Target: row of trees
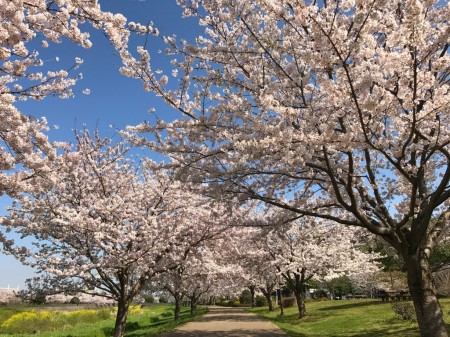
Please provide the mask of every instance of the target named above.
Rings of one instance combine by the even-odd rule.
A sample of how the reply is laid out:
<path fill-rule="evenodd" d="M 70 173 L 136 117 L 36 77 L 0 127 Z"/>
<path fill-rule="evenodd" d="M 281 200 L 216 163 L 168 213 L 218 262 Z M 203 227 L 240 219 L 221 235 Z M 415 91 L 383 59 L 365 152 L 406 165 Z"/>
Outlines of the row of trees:
<path fill-rule="evenodd" d="M 265 217 L 251 216 L 250 224 L 275 227 L 263 233 L 258 249 L 269 241 L 268 257 L 286 261 L 274 264 L 278 273 L 301 290 L 302 281 L 310 277 L 300 262 L 306 253 L 297 251 L 303 235 L 313 242 L 308 252 L 323 242 L 341 236 L 341 242 L 331 241 L 328 247 L 346 255 L 359 254 L 348 236 L 360 227 L 384 240 L 403 261 L 422 337 L 448 337 L 432 278 L 431 253 L 445 234 L 450 208 L 450 123 L 448 111 L 450 82 L 449 27 L 450 6 L 437 1 L 402 0 L 394 1 L 283 1 L 177 0 L 185 15 L 196 17 L 205 31 L 193 44 L 165 37 L 172 68 L 164 75 L 147 50 L 149 35 L 158 33 L 150 26 L 127 23 L 123 15 L 103 12 L 97 2 L 28 0 L 1 3 L 2 27 L 1 42 L 2 50 L 0 152 L 0 191 L 18 198 L 9 218 L 2 220 L 4 226 L 38 238 L 35 248 L 16 249 L 8 240 L 5 245 L 24 261 L 32 255 L 34 264 L 59 276 L 67 273 L 92 287 L 105 290 L 117 298 L 120 306 L 115 336 L 122 335 L 128 302 L 138 288 L 163 270 L 183 275 L 183 262 L 192 251 L 202 250 L 200 243 L 222 232 L 219 228 L 242 223 L 244 206 Z M 99 155 L 102 139 L 79 135 L 77 149 L 58 155 L 43 133 L 45 122 L 22 116 L 13 103 L 18 99 L 41 99 L 47 95 L 70 96 L 74 80 L 67 71 L 33 72 L 45 62 L 26 48 L 37 36 L 45 36 L 44 47 L 65 37 L 87 48 L 91 43 L 78 26 L 87 22 L 104 31 L 123 60 L 122 74 L 142 80 L 145 90 L 151 90 L 184 115 L 180 119 L 130 127 L 124 134 L 136 144 L 145 145 L 170 157 L 168 172 L 145 160 L 137 166 L 128 162 L 123 145 L 112 146 Z M 146 35 L 146 43 L 133 52 L 128 43 L 132 32 Z M 289 239 L 281 252 L 276 247 L 281 236 Z M 169 74 L 176 77 L 175 84 L 169 83 Z M 319 268 L 313 275 L 323 276 Z M 292 260 L 296 267 L 286 267 Z"/>
<path fill-rule="evenodd" d="M 401 0 L 395 1 L 269 1 L 265 0 L 239 1 L 180 0 L 185 15 L 197 18 L 205 33 L 192 44 L 174 39 L 167 40 L 174 66 L 181 76 L 174 86 L 159 80 L 157 65 L 150 61 L 148 52 L 142 48 L 136 56 L 123 54 L 125 73 L 142 80 L 145 86 L 155 91 L 185 116 L 177 120 L 162 122 L 155 126 L 144 123 L 128 130 L 132 132 L 148 132 L 158 136 L 157 141 L 147 140 L 135 133 L 136 140 L 173 158 L 172 164 L 184 172 L 184 179 L 206 183 L 210 193 L 236 195 L 242 200 L 257 200 L 295 213 L 300 217 L 310 217 L 333 221 L 346 226 L 364 228 L 387 242 L 404 261 L 422 337 L 448 337 L 430 270 L 430 254 L 449 220 L 450 180 L 450 121 L 448 111 L 450 96 L 449 5 L 438 1 Z"/>

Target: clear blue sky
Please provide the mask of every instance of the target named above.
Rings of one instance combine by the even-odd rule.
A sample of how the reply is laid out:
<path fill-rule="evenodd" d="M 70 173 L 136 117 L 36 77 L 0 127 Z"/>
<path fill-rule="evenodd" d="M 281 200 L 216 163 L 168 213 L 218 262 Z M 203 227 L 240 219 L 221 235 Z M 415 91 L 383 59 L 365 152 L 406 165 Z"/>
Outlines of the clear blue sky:
<path fill-rule="evenodd" d="M 80 91 L 85 88 L 90 88 L 90 95 L 76 94 L 75 98 L 64 100 L 53 98 L 47 98 L 40 102 L 31 101 L 18 104 L 19 109 L 25 114 L 40 117 L 45 116 L 50 126 L 58 125 L 59 129 L 49 131 L 49 138 L 53 141 L 73 141 L 73 130 L 86 127 L 91 130 L 98 128 L 103 136 L 113 136 L 116 128 L 121 129 L 128 125 L 135 125 L 141 122 L 152 118 L 147 112 L 149 108 L 154 107 L 159 118 L 174 116 L 174 112 L 159 99 L 144 91 L 141 83 L 137 80 L 126 78 L 119 74 L 118 70 L 121 65 L 121 61 L 108 41 L 101 32 L 90 29 L 93 46 L 87 50 L 72 44 L 64 43 L 57 45 L 53 44 L 47 49 L 39 49 L 40 54 L 46 59 L 49 67 L 53 69 L 60 69 L 72 64 L 75 57 L 81 57 L 84 61 L 78 71 L 83 73 L 83 80 L 79 81 L 76 88 Z M 181 19 L 181 11 L 174 0 L 99 0 L 103 10 L 122 13 L 131 21 L 146 23 L 153 20 L 155 26 L 164 34 L 175 34 L 179 37 L 183 37 L 189 40 L 200 30 L 193 19 Z M 25 279 L 33 276 L 34 272 L 31 268 L 23 266 L 13 258 L 0 254 L 0 288 L 10 286 L 23 288 Z M 11 201 L 6 197 L 0 197 L 0 215 L 5 214 L 5 208 Z M 51 61 L 57 56 L 61 58 L 59 62 Z M 156 50 L 158 46 L 156 40 L 151 40 L 155 44 Z M 40 45 L 41 39 L 37 39 L 37 45 Z"/>

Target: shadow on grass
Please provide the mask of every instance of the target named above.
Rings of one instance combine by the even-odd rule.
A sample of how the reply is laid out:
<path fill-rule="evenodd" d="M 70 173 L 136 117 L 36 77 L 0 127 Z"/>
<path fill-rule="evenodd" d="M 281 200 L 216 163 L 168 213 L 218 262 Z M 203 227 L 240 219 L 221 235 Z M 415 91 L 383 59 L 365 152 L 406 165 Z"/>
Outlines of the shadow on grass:
<path fill-rule="evenodd" d="M 410 326 L 403 326 L 403 321 L 397 318 L 384 320 L 381 326 L 369 326 L 366 328 L 359 326 L 349 327 L 346 331 L 334 332 L 325 330 L 312 332 L 308 329 L 313 328 L 307 324 L 314 323 L 317 327 L 317 322 L 326 321 L 324 318 L 334 315 L 332 310 L 324 310 L 318 315 L 311 315 L 299 320 L 296 313 L 282 316 L 272 317 L 264 317 L 277 325 L 287 334 L 291 337 L 338 337 L 342 336 L 349 337 L 384 337 L 388 336 L 393 337 L 419 337 L 420 333 L 418 327 Z M 342 308 L 359 308 L 363 306 L 362 303 L 347 304 L 337 306 L 338 309 Z M 371 303 L 366 303 L 366 305 L 379 305 L 378 301 Z M 302 324 L 307 327 L 302 328 Z M 449 329 L 450 323 L 447 327 Z"/>
<path fill-rule="evenodd" d="M 346 303 L 344 302 L 345 300 L 342 301 L 346 304 L 344 304 L 329 306 L 317 309 L 319 311 L 330 311 L 342 309 L 349 309 L 361 307 L 376 306 L 385 304 L 387 302 L 379 301 L 364 301 L 358 302 Z"/>
<path fill-rule="evenodd" d="M 241 337 L 245 336 L 260 337 L 286 337 L 285 333 L 279 332 L 269 331 L 255 330 L 235 329 L 237 330 L 225 331 L 179 331 L 171 333 L 164 334 L 161 336 L 168 337 L 193 337 L 191 336 L 200 337 Z"/>
<path fill-rule="evenodd" d="M 365 332 L 358 331 L 353 334 L 350 332 L 345 332 L 345 337 L 383 337 L 390 336 L 394 337 L 415 336 L 419 337 L 420 335 L 417 329 L 409 328 L 400 329 L 396 331 L 393 331 L 388 328 L 382 328 L 378 329 Z M 285 329 L 281 329 L 290 337 L 338 337 L 341 335 L 331 334 L 313 334 L 309 333 L 307 334 L 296 332 L 290 331 Z"/>
<path fill-rule="evenodd" d="M 216 322 L 226 321 L 247 322 L 254 322 L 259 320 L 260 321 L 264 321 L 265 319 L 246 314 L 230 314 L 228 315 L 213 316 L 207 317 L 203 317 L 199 319 L 198 320 L 198 321 L 205 322 Z"/>
<path fill-rule="evenodd" d="M 197 318 L 202 316 L 207 311 L 202 311 L 192 317 L 188 311 L 180 313 L 180 320 L 176 321 L 174 319 L 173 311 L 167 311 L 155 317 L 150 317 L 139 322 L 131 321 L 126 323 L 125 336 L 128 337 L 143 337 L 156 336 L 173 329 L 178 326 L 184 324 Z M 112 336 L 113 330 L 105 329 L 103 331 L 106 336 Z"/>

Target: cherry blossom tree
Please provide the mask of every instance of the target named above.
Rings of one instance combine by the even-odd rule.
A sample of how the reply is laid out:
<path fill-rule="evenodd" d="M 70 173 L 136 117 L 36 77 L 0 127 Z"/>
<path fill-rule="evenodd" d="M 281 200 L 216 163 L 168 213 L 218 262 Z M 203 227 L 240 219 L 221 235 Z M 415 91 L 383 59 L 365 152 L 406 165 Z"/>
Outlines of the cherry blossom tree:
<path fill-rule="evenodd" d="M 211 290 L 218 277 L 220 277 L 230 266 L 219 266 L 218 261 L 224 261 L 220 256 L 220 251 L 213 248 L 224 241 L 228 241 L 228 229 L 231 223 L 224 221 L 223 224 L 218 224 L 213 228 L 209 227 L 207 232 L 200 233 L 202 230 L 201 225 L 197 225 L 196 230 L 201 240 L 198 241 L 198 245 L 189 247 L 184 251 L 183 258 L 172 262 L 173 267 L 161 274 L 156 278 L 151 281 L 154 288 L 166 291 L 172 296 L 175 302 L 174 319 L 179 321 L 181 305 L 184 299 L 188 299 L 190 303 L 190 307 L 191 315 L 195 314 L 197 307 L 198 301 L 207 294 Z"/>
<path fill-rule="evenodd" d="M 267 232 L 251 224 L 253 220 L 247 219 L 245 223 L 249 226 L 238 229 L 240 234 L 237 243 L 238 249 L 236 249 L 235 262 L 242 270 L 239 276 L 243 279 L 242 282 L 250 290 L 252 297 L 252 308 L 255 304 L 255 294 L 256 290 L 260 291 L 267 300 L 269 311 L 273 311 L 272 294 L 277 284 L 278 277 L 278 270 L 273 262 L 273 258 L 268 249 L 266 249 L 265 240 L 264 236 Z"/>
<path fill-rule="evenodd" d="M 128 131 L 150 132 L 169 131 L 161 134 L 161 142 L 150 142 L 137 137 L 136 141 L 170 154 L 174 164 L 186 169 L 186 175 L 196 181 L 206 181 L 220 193 L 229 192 L 266 202 L 302 215 L 332 220 L 345 225 L 363 227 L 384 239 L 403 258 L 408 274 L 408 283 L 423 337 L 447 336 L 442 313 L 432 281 L 429 265 L 430 252 L 449 215 L 450 180 L 449 123 L 449 25 L 450 7 L 447 2 L 410 0 L 337 1 L 265 0 L 240 1 L 180 0 L 185 16 L 195 16 L 206 31 L 193 44 L 166 37 L 175 78 L 158 72 L 145 48 L 139 49 L 139 55 L 124 54 L 124 74 L 140 78 L 146 89 L 155 91 L 170 105 L 180 110 L 185 117 L 172 122 L 161 122 L 154 126 L 144 123 Z"/>
<path fill-rule="evenodd" d="M 374 260 L 379 256 L 375 254 L 367 254 L 361 251 L 357 243 L 358 239 L 353 230 L 339 225 L 332 225 L 325 221 L 317 221 L 313 223 L 295 221 L 282 225 L 274 226 L 272 230 L 260 236 L 263 246 L 271 258 L 272 264 L 283 278 L 288 286 L 294 293 L 297 303 L 299 318 L 306 317 L 305 298 L 307 282 L 314 279 L 321 281 L 344 275 L 364 272 L 369 273 L 378 270 Z"/>
<path fill-rule="evenodd" d="M 92 44 L 89 33 L 82 31 L 83 23 L 89 23 L 94 27 L 103 31 L 118 50 L 127 44 L 130 30 L 142 33 L 148 33 L 150 28 L 139 25 L 127 26 L 125 16 L 102 11 L 97 1 L 61 0 L 57 1 L 41 0 L 5 0 L 0 2 L 0 15 L 1 19 L 0 34 L 0 108 L 0 195 L 6 193 L 13 196 L 17 191 L 31 189 L 34 185 L 32 177 L 47 174 L 49 161 L 55 158 L 55 150 L 46 137 L 47 123 L 45 118 L 37 119 L 23 114 L 16 106 L 17 101 L 34 100 L 41 100 L 48 96 L 55 96 L 65 99 L 73 96 L 74 92 L 72 88 L 83 75 L 75 71 L 83 61 L 77 57 L 69 69 L 54 69 L 59 57 L 48 60 L 42 58 L 39 53 L 42 49 L 51 48 L 51 44 L 67 40 L 88 49 Z"/>
<path fill-rule="evenodd" d="M 174 311 L 174 319 L 179 321 L 180 317 L 181 306 L 184 299 L 188 299 L 190 304 L 190 311 L 191 315 L 194 315 L 197 309 L 197 305 L 200 298 L 206 294 L 212 287 L 214 279 L 214 273 L 206 271 L 203 266 L 196 264 L 200 261 L 191 257 L 181 263 L 180 262 L 176 268 L 171 269 L 164 273 L 160 274 L 156 281 L 157 283 L 156 287 L 166 291 L 173 297 L 175 306 Z"/>
<path fill-rule="evenodd" d="M 7 231 L 12 231 L 33 242 L 31 247 L 5 242 L 9 251 L 24 263 L 55 276 L 59 284 L 68 283 L 72 291 L 77 288 L 81 292 L 99 294 L 117 301 L 118 307 L 114 336 L 123 336 L 129 305 L 147 281 L 159 273 L 178 267 L 178 261 L 183 261 L 186 254 L 212 233 L 216 233 L 217 224 L 222 222 L 220 207 L 215 207 L 205 198 L 192 192 L 188 187 L 177 182 L 165 171 L 153 168 L 154 164 L 148 161 L 138 165 L 126 157 L 129 148 L 123 141 L 112 145 L 109 140 L 91 136 L 86 132 L 79 136 L 76 152 L 68 150 L 56 160 L 52 170 L 52 175 L 48 176 L 45 188 L 19 196 L 8 217 L 2 219 L 1 223 Z"/>

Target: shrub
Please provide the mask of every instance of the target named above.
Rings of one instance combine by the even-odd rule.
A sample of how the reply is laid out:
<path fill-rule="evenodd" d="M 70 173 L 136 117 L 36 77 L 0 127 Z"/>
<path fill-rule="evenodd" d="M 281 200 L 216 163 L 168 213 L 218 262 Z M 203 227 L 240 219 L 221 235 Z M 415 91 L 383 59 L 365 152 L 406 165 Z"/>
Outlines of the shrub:
<path fill-rule="evenodd" d="M 409 302 L 395 302 L 391 304 L 393 310 L 401 319 L 406 320 L 416 321 L 416 316 L 414 306 Z"/>
<path fill-rule="evenodd" d="M 79 298 L 77 297 L 72 297 L 70 301 L 70 304 L 74 304 L 79 305 L 81 302 Z"/>
<path fill-rule="evenodd" d="M 294 305 L 296 301 L 294 297 L 289 297 L 288 298 L 284 298 L 283 297 L 282 302 L 284 308 L 295 306 Z"/>
<path fill-rule="evenodd" d="M 252 302 L 252 297 L 251 293 L 249 289 L 244 289 L 239 297 L 239 300 L 240 304 L 251 304 Z"/>
<path fill-rule="evenodd" d="M 150 294 L 145 294 L 147 295 L 143 295 L 143 296 L 145 303 L 154 303 L 155 301 L 155 300 L 154 296 Z"/>
<path fill-rule="evenodd" d="M 228 306 L 239 306 L 243 303 L 241 303 L 239 299 L 232 299 L 228 301 Z M 243 304 L 245 306 L 247 306 L 247 304 Z"/>
<path fill-rule="evenodd" d="M 216 302 L 216 305 L 223 306 L 228 306 L 229 304 L 227 300 L 223 299 L 218 302 Z"/>
<path fill-rule="evenodd" d="M 168 303 L 168 298 L 165 296 L 160 296 L 159 299 L 159 303 Z"/>
<path fill-rule="evenodd" d="M 167 311 L 165 312 L 164 312 L 160 315 L 163 317 L 170 317 L 174 316 L 173 311 Z"/>
<path fill-rule="evenodd" d="M 268 302 L 265 296 L 257 295 L 259 296 L 256 296 L 255 300 L 255 304 L 257 307 L 261 307 L 269 305 L 268 304 Z"/>

